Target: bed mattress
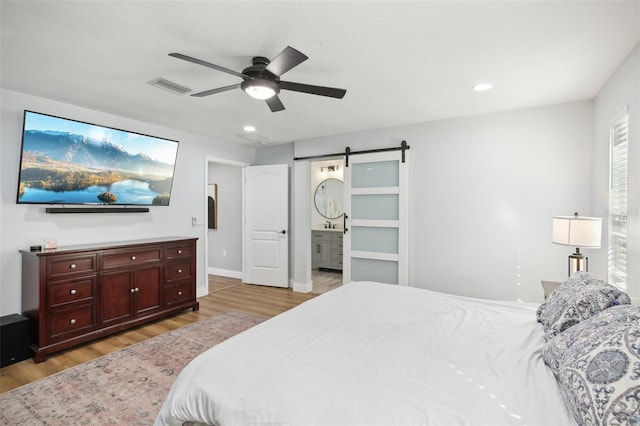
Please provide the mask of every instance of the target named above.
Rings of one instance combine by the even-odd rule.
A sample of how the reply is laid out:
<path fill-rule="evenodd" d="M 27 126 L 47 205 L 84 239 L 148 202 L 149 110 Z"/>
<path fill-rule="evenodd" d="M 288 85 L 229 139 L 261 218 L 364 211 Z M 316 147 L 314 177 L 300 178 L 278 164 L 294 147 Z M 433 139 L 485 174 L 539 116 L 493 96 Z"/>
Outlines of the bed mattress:
<path fill-rule="evenodd" d="M 545 366 L 541 353 L 545 342 L 542 329 L 536 321 L 536 305 L 468 298 L 419 289 L 369 282 L 357 282 L 342 286 L 262 323 L 210 349 L 192 361 L 177 378 L 156 420 L 156 425 L 180 425 L 188 421 L 211 425 L 575 425 L 564 402 L 552 371 Z"/>

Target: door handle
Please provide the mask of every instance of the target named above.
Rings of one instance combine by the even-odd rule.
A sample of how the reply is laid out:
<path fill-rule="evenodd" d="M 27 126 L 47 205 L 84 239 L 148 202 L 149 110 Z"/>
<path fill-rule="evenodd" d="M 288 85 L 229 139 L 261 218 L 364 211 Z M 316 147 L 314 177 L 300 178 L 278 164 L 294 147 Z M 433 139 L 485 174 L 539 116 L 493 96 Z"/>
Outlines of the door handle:
<path fill-rule="evenodd" d="M 285 235 L 287 233 L 286 230 L 282 230 L 278 233 Z"/>
<path fill-rule="evenodd" d="M 348 216 L 345 212 L 343 215 L 343 234 L 346 234 L 348 230 L 346 225 L 346 221 L 348 217 Z"/>

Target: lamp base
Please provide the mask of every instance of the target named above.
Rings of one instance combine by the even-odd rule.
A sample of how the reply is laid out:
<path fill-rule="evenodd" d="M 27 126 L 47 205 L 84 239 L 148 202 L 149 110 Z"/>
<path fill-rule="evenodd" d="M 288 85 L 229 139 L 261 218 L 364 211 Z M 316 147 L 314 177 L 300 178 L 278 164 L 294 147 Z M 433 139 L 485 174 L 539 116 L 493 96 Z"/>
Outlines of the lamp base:
<path fill-rule="evenodd" d="M 568 272 L 570 277 L 573 273 L 581 271 L 588 272 L 588 257 L 587 257 L 580 253 L 580 249 L 576 247 L 576 252 L 568 256 Z"/>

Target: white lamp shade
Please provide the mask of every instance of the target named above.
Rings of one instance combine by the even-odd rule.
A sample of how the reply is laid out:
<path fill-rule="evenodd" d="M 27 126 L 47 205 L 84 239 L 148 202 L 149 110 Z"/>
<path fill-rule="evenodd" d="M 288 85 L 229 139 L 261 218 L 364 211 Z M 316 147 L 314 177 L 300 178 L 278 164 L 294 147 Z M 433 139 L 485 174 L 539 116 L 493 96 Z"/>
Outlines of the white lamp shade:
<path fill-rule="evenodd" d="M 602 219 L 594 217 L 572 216 L 558 216 L 553 218 L 553 243 L 586 248 L 600 248 L 601 241 Z"/>

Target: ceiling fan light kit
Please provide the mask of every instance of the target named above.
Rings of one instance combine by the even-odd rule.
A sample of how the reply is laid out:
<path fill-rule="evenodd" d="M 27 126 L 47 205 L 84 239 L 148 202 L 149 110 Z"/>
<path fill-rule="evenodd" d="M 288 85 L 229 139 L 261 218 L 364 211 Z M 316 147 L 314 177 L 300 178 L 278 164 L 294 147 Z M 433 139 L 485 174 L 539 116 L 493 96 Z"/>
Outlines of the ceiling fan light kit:
<path fill-rule="evenodd" d="M 268 99 L 278 94 L 280 90 L 278 86 L 275 82 L 263 79 L 255 79 L 251 80 L 246 80 L 241 83 L 241 89 L 247 93 L 247 94 L 255 99 L 264 100 Z"/>
<path fill-rule="evenodd" d="M 272 112 L 283 111 L 285 107 L 278 97 L 280 90 L 286 90 L 334 98 L 342 99 L 346 93 L 346 89 L 341 89 L 290 82 L 279 80 L 282 75 L 309 58 L 295 49 L 288 46 L 271 61 L 265 57 L 253 57 L 252 65 L 246 68 L 241 73 L 202 60 L 178 53 L 169 53 L 170 56 L 230 74 L 243 79 L 242 83 L 222 87 L 192 94 L 195 97 L 202 97 L 239 88 L 255 99 L 265 100 L 268 106 Z"/>

